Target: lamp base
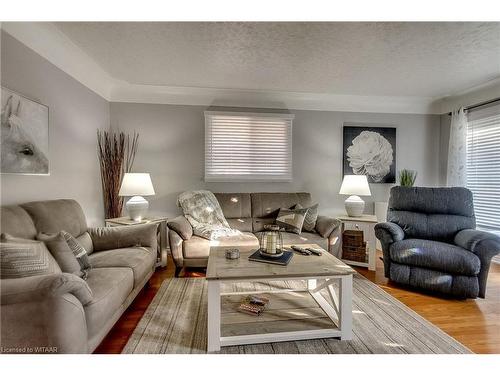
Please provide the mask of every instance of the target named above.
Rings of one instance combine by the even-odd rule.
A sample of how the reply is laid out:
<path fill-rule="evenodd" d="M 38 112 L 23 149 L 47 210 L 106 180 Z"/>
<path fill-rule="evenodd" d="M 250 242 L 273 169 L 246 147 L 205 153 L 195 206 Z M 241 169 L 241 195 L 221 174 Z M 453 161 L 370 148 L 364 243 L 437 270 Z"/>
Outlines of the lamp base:
<path fill-rule="evenodd" d="M 365 207 L 365 203 L 359 196 L 355 195 L 350 195 L 345 201 L 345 209 L 349 217 L 359 217 L 363 215 L 364 207 Z"/>
<path fill-rule="evenodd" d="M 130 219 L 136 222 L 140 222 L 146 216 L 149 206 L 148 201 L 141 196 L 134 196 L 127 201 L 125 206 L 128 214 L 129 214 Z"/>

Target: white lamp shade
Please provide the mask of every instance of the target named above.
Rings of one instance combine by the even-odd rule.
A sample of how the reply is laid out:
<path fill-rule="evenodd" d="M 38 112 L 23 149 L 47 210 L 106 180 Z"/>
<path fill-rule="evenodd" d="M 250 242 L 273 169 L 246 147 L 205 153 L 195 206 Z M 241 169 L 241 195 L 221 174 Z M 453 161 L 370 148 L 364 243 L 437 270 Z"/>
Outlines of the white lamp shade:
<path fill-rule="evenodd" d="M 369 186 L 367 178 L 365 175 L 345 175 L 343 180 L 339 194 L 348 195 L 352 195 L 371 196 L 371 192 Z"/>
<path fill-rule="evenodd" d="M 126 173 L 124 176 L 119 193 L 120 196 L 146 196 L 155 195 L 155 193 L 151 179 L 149 173 Z"/>

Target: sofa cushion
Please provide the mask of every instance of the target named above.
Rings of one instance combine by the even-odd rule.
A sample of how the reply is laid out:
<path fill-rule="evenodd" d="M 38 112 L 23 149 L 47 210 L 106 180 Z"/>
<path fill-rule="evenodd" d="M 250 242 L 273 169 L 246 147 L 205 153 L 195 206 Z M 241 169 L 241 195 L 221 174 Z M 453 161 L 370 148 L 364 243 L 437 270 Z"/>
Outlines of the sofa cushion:
<path fill-rule="evenodd" d="M 94 268 L 90 270 L 87 282 L 92 292 L 93 297 L 91 302 L 84 306 L 89 339 L 99 332 L 102 328 L 117 311 L 124 302 L 133 289 L 133 273 L 132 268 Z"/>
<path fill-rule="evenodd" d="M 284 246 L 299 245 L 316 244 L 322 247 L 323 249 L 328 250 L 328 239 L 321 237 L 318 233 L 302 232 L 299 236 L 299 234 L 284 232 L 282 234 Z"/>
<path fill-rule="evenodd" d="M 433 269 L 455 274 L 473 276 L 478 274 L 480 269 L 480 260 L 475 254 L 457 246 L 441 242 L 419 239 L 408 239 L 393 243 L 390 247 L 390 254 L 391 260 L 398 263 Z"/>
<path fill-rule="evenodd" d="M 97 268 L 120 267 L 125 267 L 129 268 L 133 271 L 134 281 L 134 288 L 142 283 L 147 274 L 154 268 L 156 257 L 152 249 L 145 247 L 133 247 L 131 248 L 122 248 L 97 252 L 90 255 L 89 257 L 92 267 Z"/>
<path fill-rule="evenodd" d="M 238 230 L 242 232 L 252 232 L 253 226 L 252 222 L 252 218 L 234 218 L 232 219 L 227 219 L 227 221 L 231 228 L 234 229 Z"/>
<path fill-rule="evenodd" d="M 471 191 L 462 187 L 435 188 L 421 187 L 408 187 L 396 186 L 391 188 L 389 203 L 389 210 L 419 212 L 430 214 L 452 215 L 463 216 L 474 218 L 473 197 Z"/>
<path fill-rule="evenodd" d="M 59 233 L 62 229 L 75 237 L 82 235 L 87 229 L 86 220 L 82 208 L 75 200 L 65 199 L 45 201 L 33 202 L 20 205 L 29 213 L 33 221 L 38 232 L 51 233 Z"/>
<path fill-rule="evenodd" d="M 259 241 L 253 233 L 243 232 L 240 235 L 236 236 L 221 237 L 216 240 L 209 240 L 196 236 L 191 237 L 189 240 L 183 241 L 183 252 L 184 258 L 204 258 L 208 257 L 211 246 L 232 246 L 236 247 L 243 246 L 253 246 L 257 249 L 259 245 Z"/>
<path fill-rule="evenodd" d="M 301 193 L 251 193 L 252 211 L 252 218 L 276 218 L 280 208 L 290 208 L 299 203 L 304 207 L 309 207 L 311 204 L 311 197 L 309 193 L 299 192 Z"/>
<path fill-rule="evenodd" d="M 445 294 L 450 294 L 460 298 L 477 298 L 479 291 L 479 287 L 478 278 L 475 276 L 453 275 L 445 272 L 402 264 L 392 263 L 390 269 L 390 279 L 396 282 L 409 285 L 418 288 L 430 290 L 434 292 Z"/>
<path fill-rule="evenodd" d="M 441 188 L 409 187 L 402 187 L 398 186 L 391 188 L 387 217 L 387 221 L 395 223 L 403 229 L 406 238 L 419 238 L 442 241 L 452 243 L 455 235 L 461 230 L 475 228 L 475 221 L 473 205 L 473 197 L 470 190 L 460 187 Z"/>
<path fill-rule="evenodd" d="M 21 206 L 15 205 L 10 206 L 2 206 L 0 210 L 0 231 L 3 233 L 7 233 L 12 236 L 22 238 L 35 239 L 37 232 L 36 228 L 29 214 Z"/>
<path fill-rule="evenodd" d="M 228 219 L 246 218 L 251 217 L 251 208 L 250 193 L 214 193 L 219 203 L 225 218 Z"/>

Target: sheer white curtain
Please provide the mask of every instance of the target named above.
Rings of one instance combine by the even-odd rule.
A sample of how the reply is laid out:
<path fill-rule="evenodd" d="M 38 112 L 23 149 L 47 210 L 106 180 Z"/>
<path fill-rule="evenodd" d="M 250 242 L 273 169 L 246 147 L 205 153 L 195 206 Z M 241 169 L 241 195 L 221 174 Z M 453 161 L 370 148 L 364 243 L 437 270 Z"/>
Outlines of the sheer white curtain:
<path fill-rule="evenodd" d="M 452 112 L 451 121 L 449 145 L 447 169 L 447 186 L 461 186 L 465 187 L 467 184 L 467 118 L 463 108 L 461 108 Z"/>

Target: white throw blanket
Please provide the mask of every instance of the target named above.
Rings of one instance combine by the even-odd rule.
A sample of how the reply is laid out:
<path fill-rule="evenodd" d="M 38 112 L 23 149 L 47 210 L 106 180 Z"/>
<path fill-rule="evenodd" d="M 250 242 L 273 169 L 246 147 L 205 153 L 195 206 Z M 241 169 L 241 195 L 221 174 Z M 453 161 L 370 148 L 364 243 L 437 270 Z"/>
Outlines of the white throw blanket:
<path fill-rule="evenodd" d="M 196 191 L 188 191 L 180 194 L 177 201 L 178 206 L 183 210 L 184 215 L 193 228 L 193 233 L 198 236 L 211 240 L 224 236 L 233 236 L 240 235 L 241 232 L 230 227 L 222 212 L 220 205 L 213 193 L 206 190 L 200 190 Z"/>

